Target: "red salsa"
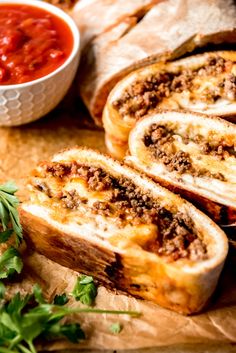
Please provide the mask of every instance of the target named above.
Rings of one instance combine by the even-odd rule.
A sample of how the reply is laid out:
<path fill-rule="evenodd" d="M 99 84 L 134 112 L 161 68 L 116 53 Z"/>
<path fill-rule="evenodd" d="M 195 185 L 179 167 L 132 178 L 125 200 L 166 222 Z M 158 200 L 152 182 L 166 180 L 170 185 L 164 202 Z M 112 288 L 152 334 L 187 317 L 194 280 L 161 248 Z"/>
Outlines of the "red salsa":
<path fill-rule="evenodd" d="M 68 25 L 60 18 L 44 10 L 37 7 L 25 5 L 10 4 L 8 5 L 0 5 L 0 85 L 18 84 L 34 80 L 44 76 L 52 72 L 64 63 L 71 53 L 73 45 L 73 35 Z"/>

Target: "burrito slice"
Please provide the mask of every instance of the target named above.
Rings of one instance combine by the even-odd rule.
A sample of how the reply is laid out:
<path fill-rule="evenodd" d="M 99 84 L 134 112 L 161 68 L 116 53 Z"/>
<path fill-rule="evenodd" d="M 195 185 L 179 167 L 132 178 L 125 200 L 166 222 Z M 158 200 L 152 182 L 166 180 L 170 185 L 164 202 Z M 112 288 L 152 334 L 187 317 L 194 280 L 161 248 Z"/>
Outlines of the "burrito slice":
<path fill-rule="evenodd" d="M 183 314 L 190 314 L 200 311 L 206 304 L 214 291 L 228 251 L 227 239 L 224 233 L 215 223 L 189 203 L 131 168 L 93 150 L 78 148 L 74 148 L 55 155 L 51 161 L 42 163 L 36 168 L 29 182 L 30 200 L 21 206 L 20 215 L 26 239 L 33 248 L 50 259 L 64 266 L 92 276 L 109 288 L 115 288 L 140 298 L 149 300 L 162 306 Z"/>
<path fill-rule="evenodd" d="M 216 115 L 221 116 L 233 121 L 236 115 L 236 51 L 223 51 L 221 52 L 211 52 L 192 56 L 179 60 L 167 63 L 157 63 L 135 71 L 129 75 L 117 84 L 110 94 L 105 107 L 103 116 L 103 120 L 106 133 L 106 141 L 109 152 L 117 158 L 121 158 L 125 155 L 130 129 L 134 126 L 135 122 L 147 114 L 157 111 L 157 109 L 182 109 L 200 112 L 211 115 Z"/>
<path fill-rule="evenodd" d="M 236 125 L 217 117 L 211 117 L 198 113 L 193 113 L 173 111 L 164 111 L 151 114 L 137 122 L 130 134 L 129 139 L 130 156 L 126 157 L 127 161 L 169 189 L 179 193 L 184 197 L 189 199 L 208 214 L 215 222 L 228 228 L 236 226 Z"/>

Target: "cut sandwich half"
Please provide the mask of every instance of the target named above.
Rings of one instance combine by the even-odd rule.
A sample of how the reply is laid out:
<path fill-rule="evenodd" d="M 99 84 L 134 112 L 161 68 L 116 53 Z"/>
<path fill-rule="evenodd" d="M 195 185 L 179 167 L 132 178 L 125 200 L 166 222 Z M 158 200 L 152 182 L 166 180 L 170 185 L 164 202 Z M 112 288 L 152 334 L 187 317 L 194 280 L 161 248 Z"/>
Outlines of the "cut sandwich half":
<path fill-rule="evenodd" d="M 34 172 L 29 184 L 30 192 L 30 201 L 21 205 L 20 216 L 26 239 L 37 251 L 62 265 L 83 273 L 92 275 L 108 287 L 114 287 L 140 298 L 150 300 L 165 307 L 184 314 L 189 314 L 200 311 L 208 301 L 215 288 L 227 254 L 228 248 L 227 238 L 222 230 L 206 216 L 189 203 L 131 168 L 95 151 L 87 149 L 75 148 L 55 155 L 51 161 L 40 164 Z"/>
<path fill-rule="evenodd" d="M 103 116 L 103 120 L 106 133 L 106 140 L 107 146 L 111 154 L 118 158 L 122 158 L 125 154 L 127 147 L 128 135 L 135 122 L 147 114 L 157 111 L 157 109 L 182 109 L 199 112 L 211 115 L 217 115 L 233 121 L 236 115 L 236 51 L 223 51 L 221 52 L 212 52 L 195 55 L 179 60 L 167 63 L 157 63 L 135 71 L 129 75 L 116 85 L 110 94 L 105 107 Z"/>
<path fill-rule="evenodd" d="M 126 160 L 134 166 L 144 172 L 163 185 L 171 190 L 179 193 L 201 208 L 219 224 L 230 227 L 236 226 L 236 125 L 219 118 L 206 116 L 202 114 L 172 111 L 164 111 L 158 113 L 154 113 L 140 120 L 131 132 L 129 138 L 130 155 Z"/>

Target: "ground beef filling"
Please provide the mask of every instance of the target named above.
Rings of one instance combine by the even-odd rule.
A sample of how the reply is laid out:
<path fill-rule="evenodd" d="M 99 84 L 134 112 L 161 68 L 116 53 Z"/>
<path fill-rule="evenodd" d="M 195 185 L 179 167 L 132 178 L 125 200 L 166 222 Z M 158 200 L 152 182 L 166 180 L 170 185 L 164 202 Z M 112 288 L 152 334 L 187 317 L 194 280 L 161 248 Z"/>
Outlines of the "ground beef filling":
<path fill-rule="evenodd" d="M 167 128 L 167 127 L 156 124 L 152 124 L 144 137 L 143 141 L 146 147 L 148 147 L 154 157 L 163 163 L 170 172 L 176 171 L 181 174 L 188 172 L 194 176 L 203 177 L 203 176 L 217 179 L 223 181 L 227 181 L 222 173 L 212 173 L 206 169 L 198 169 L 194 168 L 190 154 L 183 151 L 177 151 L 173 143 L 175 132 Z M 220 142 L 215 141 L 207 142 L 206 141 L 204 136 L 197 135 L 192 139 L 181 136 L 183 143 L 187 145 L 189 142 L 194 142 L 200 145 L 201 152 L 207 155 L 211 155 L 221 160 L 224 160 L 230 157 L 236 157 L 236 146 L 229 144 L 223 140 Z"/>
<path fill-rule="evenodd" d="M 224 160 L 230 157 L 232 157 L 236 158 L 236 147 L 233 143 L 229 144 L 228 142 L 223 139 L 219 142 L 213 140 L 209 142 L 206 141 L 204 136 L 198 135 L 196 135 L 194 139 L 195 139 L 195 142 L 199 144 L 201 149 L 202 153 L 214 156 L 221 160 Z"/>
<path fill-rule="evenodd" d="M 136 226 L 142 224 L 152 224 L 157 225 L 157 236 L 154 242 L 147 243 L 144 247 L 145 250 L 156 253 L 161 256 L 166 256 L 167 260 L 172 261 L 182 258 L 188 258 L 194 261 L 199 261 L 207 258 L 207 249 L 204 243 L 196 233 L 194 225 L 190 217 L 180 212 L 173 213 L 161 206 L 149 195 L 144 193 L 129 179 L 122 177 L 118 178 L 110 175 L 100 168 L 91 167 L 77 164 L 77 162 L 67 164 L 53 163 L 47 165 L 45 171 L 54 177 L 62 179 L 69 177 L 81 177 L 86 183 L 88 190 L 93 191 L 111 191 L 110 199 L 106 201 L 95 201 L 88 212 L 113 217 L 121 228 L 129 224 Z M 80 196 L 74 189 L 70 191 L 64 191 L 57 197 L 64 207 L 69 209 L 76 210 L 83 204 L 83 206 L 88 206 L 88 200 Z M 35 186 L 41 191 L 51 195 L 51 192 L 48 193 L 48 189 Z"/>
<path fill-rule="evenodd" d="M 145 80 L 138 80 L 132 84 L 124 91 L 123 96 L 112 103 L 113 107 L 117 110 L 122 117 L 128 116 L 132 118 L 139 119 L 151 111 L 157 108 L 159 103 L 164 99 L 170 97 L 173 92 L 180 93 L 184 91 L 194 91 L 195 88 L 199 88 L 199 84 L 194 84 L 194 79 L 198 76 L 216 76 L 225 73 L 218 86 L 209 89 L 207 88 L 201 93 L 200 100 L 209 103 L 214 103 L 220 98 L 225 98 L 232 101 L 236 100 L 236 76 L 230 73 L 233 63 L 232 61 L 223 59 L 222 57 L 210 57 L 204 66 L 195 70 L 186 69 L 177 74 L 169 72 L 161 72 L 154 75 L 153 74 L 146 77 Z"/>

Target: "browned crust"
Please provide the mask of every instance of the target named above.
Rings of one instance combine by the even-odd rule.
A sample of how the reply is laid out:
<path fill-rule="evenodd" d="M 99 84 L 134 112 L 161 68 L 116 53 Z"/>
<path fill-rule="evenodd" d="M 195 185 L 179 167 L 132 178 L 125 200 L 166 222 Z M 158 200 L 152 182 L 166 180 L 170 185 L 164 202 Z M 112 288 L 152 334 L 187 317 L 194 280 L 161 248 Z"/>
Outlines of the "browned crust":
<path fill-rule="evenodd" d="M 20 217 L 26 239 L 30 245 L 39 252 L 62 265 L 83 273 L 89 274 L 110 288 L 121 290 L 140 298 L 150 300 L 162 306 L 184 314 L 190 314 L 200 311 L 206 304 L 215 289 L 228 249 L 226 238 L 223 232 L 209 219 L 191 205 L 189 207 L 197 222 L 198 217 L 205 219 L 206 223 L 206 229 L 209 228 L 215 248 L 212 262 L 210 257 L 208 264 L 196 263 L 195 270 L 190 262 L 189 271 L 185 269 L 185 265 L 180 262 L 176 263 L 169 263 L 156 255 L 132 245 L 124 250 L 119 244 L 112 246 L 112 241 L 108 249 L 103 241 L 97 237 L 94 241 L 90 238 L 86 239 L 78 232 L 72 235 L 70 231 L 63 231 L 60 222 L 54 224 L 52 218 L 44 219 L 40 209 L 37 213 L 30 208 L 31 203 L 20 206 Z M 92 166 L 101 165 L 108 171 L 121 174 L 133 180 L 137 185 L 141 186 L 146 190 L 152 190 L 154 196 L 159 194 L 159 187 L 151 180 L 125 165 L 120 169 L 122 164 L 105 155 L 101 155 L 90 149 L 84 148 L 76 148 L 55 156 L 52 161 L 76 160 L 88 163 Z M 183 204 L 187 202 L 163 188 L 163 191 L 173 205 L 179 202 Z M 205 233 L 207 243 L 211 248 L 211 238 Z M 216 250 L 219 246 L 216 239 L 223 243 L 218 252 Z M 42 209 L 48 210 L 49 205 L 41 205 Z M 205 228 L 200 231 L 203 232 Z"/>
<path fill-rule="evenodd" d="M 218 0 L 213 3 L 209 3 L 204 1 L 189 1 L 184 2 L 176 1 L 176 5 L 165 0 L 166 11 L 165 16 L 168 20 L 162 22 L 163 16 L 162 3 L 154 5 L 144 18 L 129 30 L 123 32 L 117 36 L 117 28 L 115 27 L 108 31 L 94 38 L 85 49 L 82 56 L 82 63 L 78 83 L 80 93 L 97 125 L 102 125 L 102 112 L 106 102 L 109 93 L 116 83 L 132 71 L 155 62 L 177 59 L 184 54 L 192 52 L 196 48 L 204 46 L 211 43 L 215 44 L 226 43 L 236 43 L 236 37 L 235 7 L 232 1 Z M 147 40 L 145 33 L 151 33 L 152 28 L 157 28 Z M 195 12 L 199 12 L 199 16 L 192 16 Z M 169 37 L 165 36 L 167 32 L 172 33 Z M 174 5 L 176 6 L 176 11 L 172 11 Z M 211 17 L 213 22 L 208 24 Z M 185 28 L 187 22 L 189 24 L 188 28 Z M 178 32 L 178 36 L 172 37 Z M 117 27 L 121 25 L 120 22 Z"/>
<path fill-rule="evenodd" d="M 165 269 L 161 267 L 161 272 L 160 282 L 145 285 L 145 283 L 140 284 L 138 280 L 138 276 L 143 273 L 143 268 L 137 262 L 137 258 L 132 258 L 132 256 L 125 258 L 118 254 L 107 250 L 80 238 L 79 235 L 75 238 L 68 233 L 64 233 L 53 227 L 41 218 L 33 215 L 20 208 L 20 218 L 23 225 L 25 238 L 28 246 L 52 260 L 64 266 L 85 274 L 90 275 L 110 289 L 117 289 L 122 292 L 125 291 L 137 298 L 150 299 L 164 307 L 186 315 L 192 314 L 201 310 L 207 305 L 210 296 L 215 287 L 214 283 L 210 283 L 207 289 L 205 283 L 202 288 L 199 283 L 195 285 L 192 283 L 188 285 L 187 276 L 185 284 L 177 287 L 174 279 L 165 274 Z M 167 297 L 176 291 L 184 297 L 184 304 L 179 304 Z M 215 270 L 217 274 L 221 269 L 221 264 Z M 162 276 L 167 276 L 164 283 Z M 204 277 L 203 283 L 207 280 Z M 135 269 L 133 266 L 136 261 Z"/>
<path fill-rule="evenodd" d="M 119 283 L 122 277 L 122 266 L 118 254 L 117 254 L 90 242 L 86 241 L 79 237 L 74 237 L 67 233 L 66 234 L 49 224 L 44 220 L 31 214 L 20 208 L 20 218 L 23 225 L 25 238 L 29 246 L 50 259 L 57 262 L 61 265 L 72 269 L 76 271 L 85 273 L 93 276 L 108 287 L 120 287 Z"/>
<path fill-rule="evenodd" d="M 151 177 L 160 184 L 168 189 L 173 192 L 179 194 L 186 199 L 196 205 L 200 209 L 204 212 L 217 223 L 221 225 L 228 225 L 236 223 L 236 209 L 232 207 L 215 202 L 212 200 L 196 193 L 187 190 L 183 188 L 178 187 L 164 180 L 157 177 Z"/>
<path fill-rule="evenodd" d="M 107 149 L 111 156 L 120 160 L 121 160 L 127 155 L 129 150 L 128 143 L 128 138 L 125 142 L 125 140 L 111 134 L 107 130 L 105 133 L 105 141 Z M 234 116 L 231 117 L 231 121 L 229 121 L 230 119 L 225 120 L 218 116 L 213 115 L 209 115 L 202 113 L 198 112 L 194 112 L 186 109 L 175 109 L 174 112 L 177 112 L 185 114 L 186 113 L 197 116 L 201 115 L 202 116 L 206 116 L 208 120 L 209 119 L 215 120 L 219 121 L 226 126 L 230 127 L 231 126 L 235 127 L 234 120 L 236 123 L 236 117 Z M 158 109 L 158 114 L 170 112 L 170 114 L 172 110 L 162 109 Z M 138 120 L 139 121 L 141 121 L 145 119 L 149 116 L 153 114 L 152 113 L 148 113 L 148 114 Z M 137 122 L 134 118 L 134 127 Z"/>
<path fill-rule="evenodd" d="M 214 220 L 217 224 L 222 225 L 232 225 L 236 224 L 236 208 L 216 202 L 199 194 L 192 191 L 187 190 L 183 187 L 177 186 L 167 181 L 160 177 L 148 174 L 147 175 L 164 187 L 186 199 L 195 205 L 201 210 Z M 175 111 L 160 109 L 157 114 L 165 114 L 173 112 L 177 112 L 183 114 L 190 114 L 196 118 L 200 116 L 205 118 L 208 120 L 217 121 L 227 128 L 231 128 L 235 129 L 235 125 L 231 122 L 224 120 L 217 116 L 212 116 L 201 113 L 195 112 L 191 112 L 187 110 L 173 110 Z M 153 114 L 149 114 L 139 120 L 139 124 L 146 119 Z M 110 136 L 111 141 L 114 142 L 115 147 L 119 142 L 113 141 Z M 135 169 L 140 170 L 138 167 L 132 164 Z M 126 149 L 125 153 L 130 154 Z"/>

